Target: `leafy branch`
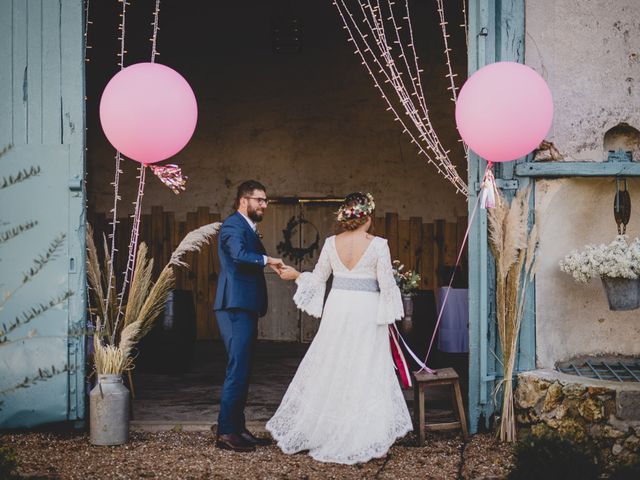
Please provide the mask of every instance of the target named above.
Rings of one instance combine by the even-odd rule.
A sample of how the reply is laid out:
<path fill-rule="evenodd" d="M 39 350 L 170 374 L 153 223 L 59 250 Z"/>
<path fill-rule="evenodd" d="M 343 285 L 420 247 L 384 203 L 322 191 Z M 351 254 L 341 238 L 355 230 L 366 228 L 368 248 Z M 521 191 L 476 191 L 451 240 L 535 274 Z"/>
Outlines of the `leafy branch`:
<path fill-rule="evenodd" d="M 23 276 L 22 283 L 19 285 L 12 291 L 5 293 L 4 297 L 0 300 L 0 311 L 3 307 L 12 296 L 23 286 L 33 279 L 51 260 L 55 258 L 55 255 L 62 246 L 66 237 L 66 234 L 62 233 L 51 242 L 45 253 L 40 255 L 33 260 L 34 266 L 30 268 L 27 272 L 23 272 Z"/>
<path fill-rule="evenodd" d="M 14 185 L 22 182 L 32 177 L 40 174 L 41 170 L 41 166 L 31 166 L 29 169 L 25 168 L 18 172 L 15 176 L 11 175 L 7 177 L 2 176 L 2 181 L 0 181 L 0 190 L 7 188 Z"/>
<path fill-rule="evenodd" d="M 33 220 L 27 222 L 11 228 L 11 229 L 0 232 L 0 245 L 17 236 L 22 233 L 31 229 L 38 225 L 38 220 Z"/>
<path fill-rule="evenodd" d="M 17 328 L 30 322 L 35 318 L 54 307 L 64 302 L 73 295 L 73 291 L 67 291 L 62 294 L 52 299 L 46 304 L 41 303 L 37 306 L 32 307 L 27 311 L 22 312 L 21 314 L 15 317 L 15 320 L 7 325 L 4 322 L 0 331 L 0 346 L 10 342 L 7 336 Z"/>
<path fill-rule="evenodd" d="M 31 280 L 41 271 L 48 262 L 52 260 L 57 252 L 63 244 L 67 234 L 62 233 L 51 242 L 44 255 L 40 255 L 32 261 L 35 265 L 26 272 L 23 273 L 23 277 L 22 284 L 26 283 Z"/>
<path fill-rule="evenodd" d="M 67 365 L 65 365 L 61 368 L 57 368 L 52 364 L 51 369 L 45 368 L 38 368 L 38 373 L 31 376 L 27 376 L 19 383 L 5 390 L 0 390 L 0 395 L 4 395 L 23 388 L 27 388 L 45 380 L 52 378 L 57 375 L 72 371 L 72 369 Z"/>

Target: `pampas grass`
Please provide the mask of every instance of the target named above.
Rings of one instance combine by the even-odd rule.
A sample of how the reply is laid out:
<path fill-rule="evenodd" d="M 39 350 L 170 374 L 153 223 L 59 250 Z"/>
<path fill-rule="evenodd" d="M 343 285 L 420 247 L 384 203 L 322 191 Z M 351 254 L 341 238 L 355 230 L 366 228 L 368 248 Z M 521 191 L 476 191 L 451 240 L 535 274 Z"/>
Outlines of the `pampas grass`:
<path fill-rule="evenodd" d="M 93 236 L 93 230 L 89 224 L 87 231 L 88 275 L 92 302 L 96 312 L 96 331 L 94 335 L 94 357 L 95 369 L 98 374 L 121 374 L 133 367 L 132 351 L 137 342 L 152 329 L 155 321 L 164 308 L 169 293 L 175 286 L 175 278 L 174 267 L 189 267 L 181 258 L 187 253 L 200 251 L 219 231 L 220 223 L 216 222 L 199 228 L 187 234 L 171 256 L 170 260 L 161 272 L 156 282 L 152 281 L 153 260 L 148 258 L 148 249 L 144 242 L 140 244 L 137 252 L 136 261 L 122 323 L 118 325 L 117 319 L 119 315 L 118 304 L 115 293 L 116 289 L 115 274 L 111 279 L 112 288 L 105 294 L 109 284 L 109 268 L 113 260 L 109 255 L 106 239 L 104 241 L 104 261 L 101 268 Z"/>
<path fill-rule="evenodd" d="M 498 330 L 498 336 L 502 353 L 503 380 L 496 387 L 495 396 L 502 387 L 503 391 L 502 412 L 500 419 L 499 437 L 503 441 L 514 442 L 516 438 L 515 415 L 513 397 L 513 377 L 517 355 L 517 346 L 526 297 L 526 285 L 533 280 L 537 266 L 538 227 L 534 225 L 529 231 L 529 212 L 530 188 L 518 192 L 510 205 L 503 199 L 497 203 L 496 208 L 488 210 L 489 244 L 495 258 L 496 270 L 496 318 Z"/>

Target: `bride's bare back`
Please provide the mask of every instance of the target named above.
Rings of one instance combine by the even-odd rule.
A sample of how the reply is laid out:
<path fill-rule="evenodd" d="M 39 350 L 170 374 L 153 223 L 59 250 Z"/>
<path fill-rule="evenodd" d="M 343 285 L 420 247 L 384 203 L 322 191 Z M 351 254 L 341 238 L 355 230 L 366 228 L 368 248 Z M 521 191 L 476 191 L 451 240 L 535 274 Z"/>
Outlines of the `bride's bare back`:
<path fill-rule="evenodd" d="M 359 262 L 373 240 L 374 236 L 369 234 L 363 229 L 358 229 L 354 231 L 341 233 L 335 237 L 335 243 L 336 251 L 341 262 L 347 269 L 352 270 Z"/>

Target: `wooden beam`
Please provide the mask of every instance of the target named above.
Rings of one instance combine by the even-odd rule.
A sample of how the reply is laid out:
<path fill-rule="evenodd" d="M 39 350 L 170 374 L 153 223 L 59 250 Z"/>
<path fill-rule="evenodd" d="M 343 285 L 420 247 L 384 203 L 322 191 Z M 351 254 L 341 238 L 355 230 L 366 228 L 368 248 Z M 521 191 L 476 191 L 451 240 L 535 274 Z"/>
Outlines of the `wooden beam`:
<path fill-rule="evenodd" d="M 552 178 L 557 177 L 596 177 L 619 176 L 640 176 L 640 162 L 566 162 L 535 162 L 523 163 L 516 166 L 516 175 L 522 177 Z"/>

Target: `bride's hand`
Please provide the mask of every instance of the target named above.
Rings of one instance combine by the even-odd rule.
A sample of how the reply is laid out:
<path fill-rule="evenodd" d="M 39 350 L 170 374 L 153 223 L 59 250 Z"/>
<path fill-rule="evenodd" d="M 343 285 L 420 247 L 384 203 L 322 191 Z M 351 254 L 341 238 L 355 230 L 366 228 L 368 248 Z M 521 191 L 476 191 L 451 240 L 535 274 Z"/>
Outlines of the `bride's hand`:
<path fill-rule="evenodd" d="M 295 280 L 299 277 L 300 273 L 294 268 L 290 266 L 284 266 L 279 269 L 278 273 L 280 277 L 284 280 Z"/>

